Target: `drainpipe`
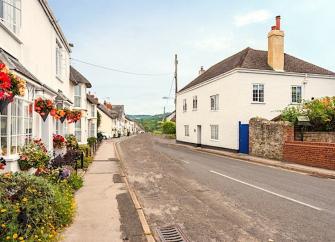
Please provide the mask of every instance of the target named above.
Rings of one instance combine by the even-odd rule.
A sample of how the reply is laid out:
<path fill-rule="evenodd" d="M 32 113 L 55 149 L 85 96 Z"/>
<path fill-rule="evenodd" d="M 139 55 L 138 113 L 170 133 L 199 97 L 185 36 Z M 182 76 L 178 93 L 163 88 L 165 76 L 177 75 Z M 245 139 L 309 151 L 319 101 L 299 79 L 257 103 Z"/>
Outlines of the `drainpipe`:
<path fill-rule="evenodd" d="M 306 91 L 307 87 L 306 87 L 308 83 L 307 77 L 308 79 L 308 75 L 306 72 L 304 78 L 303 83 L 303 101 L 306 100 Z"/>

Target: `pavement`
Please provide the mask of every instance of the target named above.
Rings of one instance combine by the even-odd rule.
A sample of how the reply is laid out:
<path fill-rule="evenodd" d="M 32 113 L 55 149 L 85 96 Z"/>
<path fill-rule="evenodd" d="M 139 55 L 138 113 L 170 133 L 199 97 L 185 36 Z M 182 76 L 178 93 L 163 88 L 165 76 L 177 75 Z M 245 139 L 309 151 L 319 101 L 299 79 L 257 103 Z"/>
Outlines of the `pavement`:
<path fill-rule="evenodd" d="M 313 241 L 334 241 L 335 233 L 333 226 L 335 222 L 335 180 L 271 166 L 267 166 L 235 158 L 202 152 L 196 152 L 192 148 L 167 144 L 164 140 L 143 134 L 121 142 L 121 153 L 130 185 L 135 191 L 156 239 L 158 238 L 157 228 L 177 224 L 190 241 Z"/>
<path fill-rule="evenodd" d="M 100 146 L 95 156 L 92 164 L 89 168 L 84 177 L 84 186 L 75 195 L 77 206 L 77 213 L 73 223 L 63 234 L 63 241 L 68 242 L 107 242 L 130 241 L 138 242 L 139 241 L 146 241 L 137 213 L 121 176 L 120 175 L 120 168 L 115 151 L 113 141 L 106 140 Z"/>

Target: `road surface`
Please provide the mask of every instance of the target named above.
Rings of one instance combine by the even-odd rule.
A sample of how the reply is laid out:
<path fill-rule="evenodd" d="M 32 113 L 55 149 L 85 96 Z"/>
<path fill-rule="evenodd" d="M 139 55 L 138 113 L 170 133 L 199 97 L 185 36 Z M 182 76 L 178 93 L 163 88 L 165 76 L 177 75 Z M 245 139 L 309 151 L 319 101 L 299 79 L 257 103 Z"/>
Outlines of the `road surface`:
<path fill-rule="evenodd" d="M 173 145 L 165 140 L 143 134 L 122 142 L 121 149 L 130 182 L 136 191 L 152 230 L 169 225 L 178 224 L 191 241 L 314 241 L 335 241 L 335 180 L 320 178 L 276 168 L 250 163 L 243 161 L 199 152 L 180 146 Z"/>

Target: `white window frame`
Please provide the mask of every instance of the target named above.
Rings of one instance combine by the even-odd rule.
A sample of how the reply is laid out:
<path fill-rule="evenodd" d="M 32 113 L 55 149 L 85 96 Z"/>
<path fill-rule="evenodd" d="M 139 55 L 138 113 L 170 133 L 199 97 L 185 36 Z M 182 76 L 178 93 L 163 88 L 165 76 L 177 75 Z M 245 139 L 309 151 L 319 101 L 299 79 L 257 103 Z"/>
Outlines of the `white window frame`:
<path fill-rule="evenodd" d="M 265 103 L 265 85 L 262 83 L 253 83 L 252 86 L 252 103 Z M 260 92 L 263 91 L 263 93 Z M 255 88 L 256 86 L 256 90 Z M 262 86 L 262 90 L 261 88 Z"/>
<path fill-rule="evenodd" d="M 189 134 L 189 125 L 184 125 L 184 135 L 187 137 L 191 136 Z"/>
<path fill-rule="evenodd" d="M 193 95 L 193 110 L 196 111 L 198 107 L 198 99 L 196 94 L 194 97 Z"/>
<path fill-rule="evenodd" d="M 210 125 L 211 140 L 218 141 L 219 139 L 219 125 Z"/>
<path fill-rule="evenodd" d="M 20 31 L 21 25 L 21 0 L 0 0 L 0 21 L 5 27 L 16 35 L 18 35 Z"/>
<path fill-rule="evenodd" d="M 82 142 L 82 122 L 81 122 L 82 120 L 81 119 L 79 120 L 75 123 L 75 137 L 76 137 L 78 142 Z"/>
<path fill-rule="evenodd" d="M 187 100 L 185 99 L 183 99 L 183 112 L 187 112 Z"/>
<path fill-rule="evenodd" d="M 215 111 L 219 110 L 219 94 L 214 95 L 210 96 L 210 107 L 211 111 Z"/>
<path fill-rule="evenodd" d="M 292 85 L 291 88 L 291 103 L 294 104 L 300 104 L 302 101 L 302 86 L 300 85 Z M 299 94 L 297 90 L 300 89 L 300 96 L 297 95 Z M 295 93 L 294 91 L 295 88 Z"/>
<path fill-rule="evenodd" d="M 79 107 L 80 109 L 82 102 L 82 92 L 81 88 L 82 89 L 80 84 L 76 85 L 74 87 L 74 107 Z"/>
<path fill-rule="evenodd" d="M 91 116 L 92 118 L 96 117 L 96 105 L 92 104 L 91 105 Z"/>

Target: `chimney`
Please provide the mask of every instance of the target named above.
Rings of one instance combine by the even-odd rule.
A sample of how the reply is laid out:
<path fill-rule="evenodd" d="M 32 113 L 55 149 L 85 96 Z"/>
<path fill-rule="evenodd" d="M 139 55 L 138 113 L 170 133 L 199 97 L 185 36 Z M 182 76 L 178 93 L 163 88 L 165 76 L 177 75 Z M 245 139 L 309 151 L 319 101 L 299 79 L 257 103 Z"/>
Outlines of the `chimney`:
<path fill-rule="evenodd" d="M 268 34 L 268 65 L 272 67 L 275 71 L 284 71 L 284 33 L 280 28 L 280 21 L 281 17 L 280 16 L 276 16 L 276 25 L 271 27 L 271 31 Z"/>
<path fill-rule="evenodd" d="M 204 67 L 202 65 L 199 71 L 199 76 L 205 72 Z"/>

